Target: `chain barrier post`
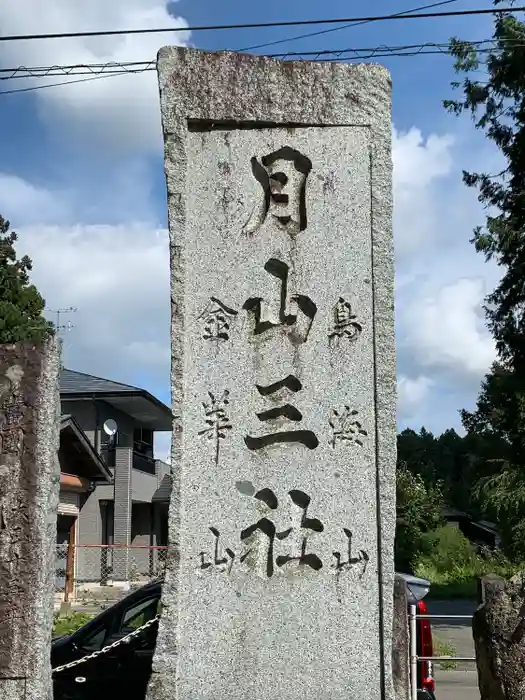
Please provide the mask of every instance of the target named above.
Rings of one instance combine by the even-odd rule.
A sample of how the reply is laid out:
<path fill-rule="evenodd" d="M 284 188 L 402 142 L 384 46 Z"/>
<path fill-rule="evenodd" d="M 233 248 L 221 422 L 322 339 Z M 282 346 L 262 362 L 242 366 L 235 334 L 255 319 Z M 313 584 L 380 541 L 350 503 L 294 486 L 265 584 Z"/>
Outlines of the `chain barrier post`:
<path fill-rule="evenodd" d="M 90 654 L 58 667 L 52 670 L 52 674 L 54 675 L 68 669 L 73 668 L 81 664 L 105 654 L 123 644 L 129 643 L 134 638 L 138 636 L 143 631 L 152 625 L 160 619 L 160 615 L 156 615 L 155 617 L 148 621 L 143 625 L 119 640 Z"/>
<path fill-rule="evenodd" d="M 416 605 L 410 605 L 409 610 L 410 647 L 410 692 L 411 700 L 417 700 L 417 632 L 417 609 Z"/>

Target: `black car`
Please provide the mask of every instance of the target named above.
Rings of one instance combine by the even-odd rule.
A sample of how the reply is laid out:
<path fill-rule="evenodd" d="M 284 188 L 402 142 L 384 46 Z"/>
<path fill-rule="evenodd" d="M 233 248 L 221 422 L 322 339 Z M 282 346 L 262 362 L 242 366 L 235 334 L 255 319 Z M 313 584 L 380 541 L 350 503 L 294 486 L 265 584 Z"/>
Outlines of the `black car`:
<path fill-rule="evenodd" d="M 134 591 L 70 635 L 53 639 L 51 650 L 55 700 L 144 700 L 151 671 L 157 635 L 162 585 L 162 580 L 157 580 Z M 418 666 L 418 700 L 435 700 L 433 690 L 432 668 L 430 662 L 420 662 Z M 430 583 L 414 577 L 401 575 L 405 579 L 409 593 L 409 602 L 417 603 L 420 614 L 427 613 L 421 598 L 428 592 Z M 420 620 L 418 626 L 418 654 L 432 656 L 432 640 L 429 620 Z M 84 658 L 88 659 L 77 664 L 72 663 Z M 59 668 L 71 663 L 71 668 Z"/>
<path fill-rule="evenodd" d="M 157 616 L 160 609 L 162 581 L 158 580 L 136 590 L 97 616 L 71 635 L 53 639 L 51 649 L 51 662 L 53 670 L 54 700 L 115 700 L 121 698 L 128 700 L 144 700 L 150 675 L 158 628 Z M 149 621 L 150 625 L 128 641 L 101 653 L 96 653 L 123 639 Z M 74 666 L 57 671 L 55 669 L 81 658 L 92 655 L 91 659 Z"/>

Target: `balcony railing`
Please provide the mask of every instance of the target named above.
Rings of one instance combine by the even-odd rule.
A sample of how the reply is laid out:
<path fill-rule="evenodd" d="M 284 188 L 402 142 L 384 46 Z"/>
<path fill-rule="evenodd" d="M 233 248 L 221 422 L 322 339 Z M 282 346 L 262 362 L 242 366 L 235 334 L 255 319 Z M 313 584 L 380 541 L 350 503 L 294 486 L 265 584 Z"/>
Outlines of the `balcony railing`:
<path fill-rule="evenodd" d="M 155 475 L 155 460 L 133 449 L 133 468 L 149 474 Z"/>

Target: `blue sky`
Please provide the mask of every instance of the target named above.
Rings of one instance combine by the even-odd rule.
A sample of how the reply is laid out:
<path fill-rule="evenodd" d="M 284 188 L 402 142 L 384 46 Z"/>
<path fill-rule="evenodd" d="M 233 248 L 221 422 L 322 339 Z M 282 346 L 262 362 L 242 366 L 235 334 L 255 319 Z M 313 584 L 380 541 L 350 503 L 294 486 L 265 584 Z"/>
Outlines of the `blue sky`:
<path fill-rule="evenodd" d="M 9 218 L 20 235 L 19 250 L 34 257 L 34 279 L 52 309 L 74 306 L 79 310 L 69 318 L 76 325 L 65 337 L 65 361 L 72 368 L 143 386 L 169 402 L 169 304 L 165 190 L 156 75 L 151 72 L 0 96 L 0 128 L 4 136 L 0 169 L 0 213 Z M 474 403 L 481 379 L 494 357 L 493 344 L 485 329 L 481 309 L 482 298 L 496 284 L 498 271 L 477 256 L 469 243 L 472 227 L 483 222 L 483 212 L 474 194 L 461 184 L 462 168 L 491 169 L 499 157 L 465 117 L 458 119 L 446 114 L 440 102 L 451 95 L 452 59 L 444 55 L 382 59 L 392 73 L 393 91 L 396 267 L 400 426 L 424 424 L 436 432 L 459 424 L 457 410 Z M 308 27 L 212 31 L 180 34 L 2 43 L 0 49 L 2 67 L 152 59 L 161 45 L 178 42 L 209 50 L 236 49 L 287 38 L 285 42 L 258 52 L 308 51 L 445 41 L 452 35 L 475 40 L 492 36 L 490 16 L 369 23 L 295 41 L 289 38 L 330 27 Z M 113 28 L 231 24 L 395 13 L 419 6 L 417 0 L 317 3 L 293 0 L 279 6 L 241 1 L 183 0 L 172 4 L 161 0 L 76 0 L 47 0 L 44 17 L 38 0 L 4 0 L 0 8 L 2 34 L 91 30 Z M 23 78 L 1 82 L 0 91 L 43 84 L 47 81 Z M 492 6 L 487 0 L 458 0 L 441 9 L 466 9 Z M 165 439 L 159 448 L 162 457 L 167 451 Z"/>

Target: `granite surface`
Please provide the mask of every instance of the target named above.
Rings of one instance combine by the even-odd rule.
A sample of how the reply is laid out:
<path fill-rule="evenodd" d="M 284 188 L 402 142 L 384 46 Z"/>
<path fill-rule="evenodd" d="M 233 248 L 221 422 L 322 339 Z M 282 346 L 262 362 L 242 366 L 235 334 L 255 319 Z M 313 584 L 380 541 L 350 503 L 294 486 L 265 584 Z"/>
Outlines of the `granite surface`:
<path fill-rule="evenodd" d="M 525 696 L 525 680 L 523 671 L 525 667 L 525 572 L 521 572 L 509 581 L 494 575 L 485 576 L 480 582 L 482 602 L 474 614 L 472 625 L 479 685 L 481 700 L 522 700 Z"/>
<path fill-rule="evenodd" d="M 172 459 L 178 498 L 170 505 L 170 561 L 163 594 L 164 607 L 148 698 L 152 700 L 214 698 L 244 699 L 252 694 L 264 700 L 392 698 L 392 649 L 393 543 L 395 520 L 395 368 L 391 213 L 390 84 L 388 73 L 380 66 L 282 62 L 263 58 L 168 48 L 160 50 L 158 61 L 168 191 L 172 284 L 172 399 L 175 414 Z"/>
<path fill-rule="evenodd" d="M 59 354 L 54 339 L 38 347 L 29 344 L 0 345 L 0 697 L 4 700 L 52 700 L 50 649 L 52 631 L 57 509 L 59 484 L 59 468 L 57 455 L 59 443 Z"/>
<path fill-rule="evenodd" d="M 408 619 L 408 599 L 406 581 L 396 577 L 394 584 L 393 623 L 392 658 L 392 669 L 395 700 L 410 700 L 410 637 Z"/>

